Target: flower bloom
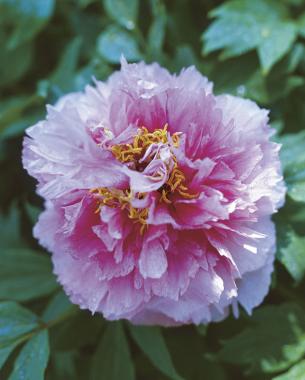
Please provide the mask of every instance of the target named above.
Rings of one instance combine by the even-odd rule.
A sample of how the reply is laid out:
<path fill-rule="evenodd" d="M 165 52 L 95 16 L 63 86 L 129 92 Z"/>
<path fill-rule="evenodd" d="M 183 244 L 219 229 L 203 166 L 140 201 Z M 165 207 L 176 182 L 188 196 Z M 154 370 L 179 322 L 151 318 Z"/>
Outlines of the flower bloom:
<path fill-rule="evenodd" d="M 124 318 L 138 324 L 178 325 L 185 323 L 205 323 L 222 319 L 228 314 L 229 306 L 238 314 L 238 303 L 248 312 L 261 303 L 269 288 L 275 249 L 275 229 L 270 217 L 283 203 L 285 192 L 278 155 L 279 145 L 269 140 L 273 132 L 268 125 L 268 112 L 250 101 L 228 95 L 214 96 L 212 90 L 212 84 L 193 67 L 183 70 L 177 77 L 156 64 L 128 64 L 123 58 L 121 70 L 111 75 L 107 82 L 96 81 L 95 87 L 87 86 L 83 93 L 73 93 L 62 98 L 54 107 L 48 106 L 48 118 L 28 129 L 24 143 L 23 162 L 30 175 L 38 180 L 38 194 L 45 199 L 45 209 L 34 229 L 34 236 L 51 252 L 55 273 L 72 301 L 82 308 L 101 313 L 109 320 Z"/>

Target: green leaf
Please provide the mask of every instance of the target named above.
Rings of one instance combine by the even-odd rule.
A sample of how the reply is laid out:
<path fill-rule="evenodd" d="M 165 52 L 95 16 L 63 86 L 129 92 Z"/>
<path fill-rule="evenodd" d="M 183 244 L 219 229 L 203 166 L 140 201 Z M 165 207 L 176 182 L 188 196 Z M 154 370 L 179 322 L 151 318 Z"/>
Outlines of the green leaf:
<path fill-rule="evenodd" d="M 300 43 L 296 43 L 291 50 L 287 56 L 276 66 L 275 70 L 278 69 L 278 71 L 282 74 L 293 73 L 298 67 L 302 61 L 304 57 L 305 51 L 305 47 L 304 45 Z"/>
<path fill-rule="evenodd" d="M 31 96 L 21 96 L 17 97 L 9 98 L 2 102 L 0 102 L 0 132 L 4 135 L 13 122 L 19 121 L 25 111 L 29 108 L 40 103 L 42 98 L 38 95 L 33 95 Z"/>
<path fill-rule="evenodd" d="M 305 131 L 294 134 L 287 134 L 281 137 L 279 141 L 282 145 L 280 153 L 282 164 L 285 171 L 289 171 L 297 163 L 302 163 L 305 159 L 305 153 L 304 149 L 305 139 Z"/>
<path fill-rule="evenodd" d="M 120 379 L 129 380 L 134 380 L 135 378 L 133 364 L 131 359 L 127 340 L 121 323 L 117 322 L 113 322 L 108 325 L 100 343 L 94 355 L 91 370 L 91 375 L 90 380 L 101 380 L 99 379 L 116 380 Z"/>
<path fill-rule="evenodd" d="M 3 25 L 13 25 L 12 31 L 8 37 L 7 45 L 10 49 L 14 49 L 18 46 L 31 39 L 40 31 L 52 15 L 54 8 L 55 0 L 17 0 L 13 1 L 9 0 L 0 0 L 0 20 Z"/>
<path fill-rule="evenodd" d="M 140 52 L 136 41 L 131 34 L 118 27 L 114 26 L 110 26 L 103 32 L 99 35 L 97 42 L 97 51 L 107 62 L 116 64 L 120 62 L 121 55 L 124 55 L 127 60 L 132 61 L 137 61 L 143 58 Z"/>
<path fill-rule="evenodd" d="M 305 202 L 305 173 L 302 173 L 302 180 L 296 182 L 290 183 L 288 181 L 288 193 L 292 199 L 293 199 L 298 202 Z"/>
<path fill-rule="evenodd" d="M 1 227 L 0 232 L 0 257 L 2 250 L 8 248 L 8 249 L 13 248 L 19 248 L 24 246 L 24 242 L 20 235 L 20 213 L 16 205 L 13 205 L 7 215 L 0 215 L 0 223 Z"/>
<path fill-rule="evenodd" d="M 69 43 L 60 59 L 59 63 L 55 71 L 50 78 L 50 83 L 51 81 L 52 86 L 57 87 L 61 90 L 58 91 L 59 95 L 61 91 L 63 93 L 73 90 L 74 78 L 80 54 L 81 44 L 82 46 L 82 39 L 79 37 L 77 37 Z"/>
<path fill-rule="evenodd" d="M 98 315 L 93 317 L 88 311 L 80 311 L 78 307 L 71 303 L 66 294 L 62 291 L 59 291 L 49 302 L 43 314 L 42 318 L 45 323 L 61 322 L 56 329 L 52 331 L 52 346 L 57 350 L 63 351 L 74 350 L 82 346 L 96 343 L 97 336 L 103 325 L 104 320 Z M 74 334 L 76 330 L 78 334 Z"/>
<path fill-rule="evenodd" d="M 290 304 L 283 304 L 279 306 L 269 306 L 263 307 L 254 313 L 250 326 L 223 343 L 223 347 L 218 354 L 218 358 L 229 363 L 246 366 L 248 372 L 257 372 L 272 373 L 285 370 L 298 361 L 305 353 L 305 319 L 303 310 L 298 305 Z"/>
<path fill-rule="evenodd" d="M 171 69 L 175 72 L 179 72 L 180 71 L 184 68 L 189 66 L 194 65 L 199 68 L 200 63 L 196 56 L 192 47 L 188 45 L 181 45 L 177 47 L 173 61 L 171 65 Z"/>
<path fill-rule="evenodd" d="M 303 13 L 300 17 L 297 22 L 298 27 L 298 31 L 301 36 L 304 37 L 305 37 L 305 13 Z"/>
<path fill-rule="evenodd" d="M 69 351 L 77 349 L 89 345 L 93 346 L 98 343 L 98 337 L 100 334 L 101 330 L 104 326 L 104 321 L 99 315 L 93 316 L 86 311 L 81 311 L 75 307 L 74 315 L 59 325 L 53 333 L 53 345 L 57 350 L 64 351 Z M 77 330 L 77 334 L 73 333 Z"/>
<path fill-rule="evenodd" d="M 303 360 L 301 361 L 292 367 L 285 373 L 281 375 L 274 377 L 273 380 L 305 380 L 305 360 Z"/>
<path fill-rule="evenodd" d="M 58 286 L 58 285 L 52 272 L 52 268 L 50 259 L 46 254 L 23 248 L 24 249 L 11 248 L 13 249 L 4 249 L 0 251 L 0 259 L 1 263 L 0 270 L 0 276 L 1 280 L 0 285 L 0 299 L 10 299 L 18 301 L 25 301 L 44 296 L 54 291 Z"/>
<path fill-rule="evenodd" d="M 197 332 L 202 336 L 206 336 L 208 327 L 208 325 L 197 325 L 196 328 Z"/>
<path fill-rule="evenodd" d="M 281 160 L 283 165 L 285 178 L 288 188 L 288 195 L 294 200 L 298 202 L 305 202 L 305 152 L 304 148 L 305 140 L 305 132 L 303 131 L 297 134 L 288 134 L 283 136 L 279 138 L 279 142 L 283 144 L 280 154 Z"/>
<path fill-rule="evenodd" d="M 10 374 L 9 380 L 44 380 L 44 373 L 48 362 L 49 356 L 49 350 L 48 331 L 44 330 L 29 340 L 24 346 L 20 352 L 14 364 L 13 372 Z"/>
<path fill-rule="evenodd" d="M 26 212 L 29 218 L 33 225 L 38 221 L 38 218 L 41 212 L 42 212 L 41 208 L 35 206 L 28 202 L 27 201 L 24 205 Z"/>
<path fill-rule="evenodd" d="M 13 302 L 0 302 L 0 368 L 1 368 L 10 354 L 18 344 L 22 341 L 22 337 L 27 333 L 31 332 L 38 327 L 37 317 L 28 310 Z"/>
<path fill-rule="evenodd" d="M 17 345 L 17 342 L 15 342 L 1 348 L 0 349 L 0 369 L 2 368 L 3 364 L 4 364 L 11 353 Z"/>
<path fill-rule="evenodd" d="M 163 373 L 169 377 L 174 380 L 181 380 L 182 378 L 176 371 L 172 362 L 168 349 L 166 345 L 160 329 L 156 327 L 145 327 L 129 325 L 129 329 L 133 338 L 138 345 L 154 365 L 157 368 Z"/>
<path fill-rule="evenodd" d="M 154 18 L 148 32 L 148 43 L 149 49 L 152 55 L 158 57 L 161 52 L 165 37 L 166 28 L 167 20 L 166 11 L 165 7 L 163 3 L 157 0 L 153 1 L 153 8 Z"/>
<path fill-rule="evenodd" d="M 0 39 L 1 48 L 0 53 L 0 87 L 12 86 L 13 83 L 21 79 L 29 69 L 32 62 L 33 56 L 33 46 L 29 43 L 19 46 L 14 49 L 9 49 L 4 42 Z"/>
<path fill-rule="evenodd" d="M 289 51 L 293 44 L 296 38 L 296 30 L 295 25 L 291 22 L 273 22 L 269 27 L 265 27 L 261 32 L 261 40 L 258 47 L 258 52 L 260 60 L 264 73 L 268 73 L 272 66 L 278 61 Z"/>
<path fill-rule="evenodd" d="M 68 314 L 72 314 L 74 310 L 75 311 L 77 310 L 76 306 L 72 304 L 67 296 L 63 291 L 60 291 L 52 297 L 43 313 L 42 319 L 47 323 L 54 320 L 60 319 L 67 315 Z"/>
<path fill-rule="evenodd" d="M 301 237 L 297 235 L 289 225 L 285 224 L 280 227 L 278 235 L 278 258 L 288 271 L 295 281 L 299 282 L 303 279 L 305 272 L 305 237 Z"/>
<path fill-rule="evenodd" d="M 0 302 L 0 349 L 6 346 L 9 344 L 13 343 L 24 334 L 29 332 L 38 327 L 37 322 L 37 317 L 33 313 L 14 302 L 9 301 L 7 302 Z"/>
<path fill-rule="evenodd" d="M 56 99 L 66 93 L 75 89 L 75 83 L 74 83 L 76 72 L 77 67 L 80 55 L 82 43 L 82 39 L 79 37 L 75 37 L 66 47 L 60 58 L 59 62 L 55 70 L 52 74 L 49 79 L 39 82 L 39 89 L 38 89 L 41 94 L 46 94 L 50 91 Z"/>
<path fill-rule="evenodd" d="M 98 0 L 78 0 L 78 3 L 80 7 L 84 8 L 91 4 L 92 3 L 96 2 Z"/>
<path fill-rule="evenodd" d="M 257 69 L 258 61 L 254 53 L 249 53 L 239 57 L 235 57 L 225 61 L 222 61 L 212 65 L 211 71 L 208 76 L 215 82 L 215 94 L 228 93 L 238 96 L 249 98 L 259 102 L 259 103 L 269 105 L 280 99 L 286 99 L 292 91 L 298 87 L 303 86 L 305 82 L 304 78 L 292 74 L 303 55 L 303 49 L 296 45 L 286 57 L 286 58 L 276 64 L 268 76 L 263 75 L 261 70 Z"/>
<path fill-rule="evenodd" d="M 131 30 L 135 28 L 138 12 L 139 4 L 138 0 L 103 0 L 104 7 L 110 18 L 111 18 L 119 24 L 127 29 Z"/>
<path fill-rule="evenodd" d="M 27 115 L 23 116 L 24 115 L 20 115 L 20 119 L 6 125 L 0 136 L 1 139 L 7 139 L 16 137 L 21 135 L 24 133 L 25 129 L 35 124 L 40 120 L 44 118 L 45 114 L 45 110 L 42 106 L 41 109 L 31 112 Z M 26 106 L 22 113 L 26 113 L 27 112 L 27 108 Z"/>
<path fill-rule="evenodd" d="M 231 15 L 230 23 L 227 19 L 229 17 L 224 17 L 213 22 L 202 36 L 204 43 L 203 53 L 207 54 L 216 50 L 226 48 L 223 54 L 223 58 L 227 58 L 245 53 L 257 47 L 259 43 L 259 29 L 257 23 L 253 20 L 251 16 L 241 15 Z"/>
<path fill-rule="evenodd" d="M 77 357 L 76 352 L 72 351 L 73 352 L 57 352 L 52 351 L 52 361 L 51 372 L 49 372 L 50 379 L 59 380 L 73 380 L 80 379 L 80 376 L 76 367 Z"/>
<path fill-rule="evenodd" d="M 208 53 L 219 49 L 223 49 L 222 58 L 237 56 L 255 48 L 258 50 L 261 65 L 264 73 L 268 73 L 272 66 L 284 56 L 291 48 L 296 38 L 297 30 L 295 24 L 288 20 L 285 9 L 280 2 L 259 0 L 255 1 L 249 0 L 232 0 L 225 3 L 211 12 L 211 16 L 217 18 L 203 34 L 204 48 L 204 53 Z"/>
<path fill-rule="evenodd" d="M 209 337 L 203 339 L 198 333 L 196 328 L 190 325 L 181 328 L 167 329 L 162 329 L 163 335 L 165 336 L 166 342 L 176 369 L 177 369 L 184 379 L 203 380 L 201 379 L 216 380 L 226 380 L 225 371 L 222 364 L 215 360 L 215 356 L 209 351 L 209 347 L 204 343 L 208 341 Z M 212 329 L 217 326 L 224 331 L 231 331 L 231 326 L 225 323 L 224 323 L 211 326 Z M 213 330 L 211 336 L 214 342 L 224 335 Z"/>

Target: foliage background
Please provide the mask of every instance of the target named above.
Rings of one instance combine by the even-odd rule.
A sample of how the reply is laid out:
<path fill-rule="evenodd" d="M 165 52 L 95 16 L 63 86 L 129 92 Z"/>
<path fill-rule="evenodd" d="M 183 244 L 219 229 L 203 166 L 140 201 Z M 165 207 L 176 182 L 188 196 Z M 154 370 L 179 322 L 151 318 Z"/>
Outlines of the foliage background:
<path fill-rule="evenodd" d="M 0 166 L 1 170 L 0 209 L 0 379 L 19 380 L 134 380 L 202 380 L 256 379 L 305 380 L 305 301 L 304 297 L 305 241 L 305 0 L 234 0 L 228 1 L 204 0 L 0 0 Z M 49 257 L 32 237 L 31 230 L 42 207 L 42 200 L 35 195 L 35 183 L 22 169 L 20 156 L 24 129 L 45 116 L 45 103 L 53 103 L 63 94 L 81 89 L 94 77 L 103 80 L 117 67 L 122 51 L 128 60 L 156 61 L 175 72 L 188 65 L 193 65 L 215 82 L 215 93 L 227 92 L 252 99 L 270 110 L 271 123 L 276 130 L 275 139 L 283 144 L 281 155 L 288 191 L 286 205 L 275 217 L 278 236 L 277 260 L 270 293 L 251 318 L 243 312 L 238 320 L 231 317 L 220 323 L 203 326 L 189 326 L 171 329 L 134 327 L 125 322 L 108 323 L 99 315 L 94 316 L 71 305 L 54 280 Z"/>

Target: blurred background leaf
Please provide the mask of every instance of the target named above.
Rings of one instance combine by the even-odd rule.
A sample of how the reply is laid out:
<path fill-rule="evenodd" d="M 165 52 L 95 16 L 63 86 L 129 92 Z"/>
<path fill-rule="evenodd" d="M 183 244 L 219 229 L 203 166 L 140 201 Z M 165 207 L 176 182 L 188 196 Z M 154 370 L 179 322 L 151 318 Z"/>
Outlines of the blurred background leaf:
<path fill-rule="evenodd" d="M 131 360 L 129 349 L 124 330 L 120 322 L 114 322 L 108 324 L 95 353 L 93 357 L 90 380 L 98 380 L 102 378 L 113 380 L 122 379 L 131 380 L 135 379 L 135 376 L 133 364 Z"/>

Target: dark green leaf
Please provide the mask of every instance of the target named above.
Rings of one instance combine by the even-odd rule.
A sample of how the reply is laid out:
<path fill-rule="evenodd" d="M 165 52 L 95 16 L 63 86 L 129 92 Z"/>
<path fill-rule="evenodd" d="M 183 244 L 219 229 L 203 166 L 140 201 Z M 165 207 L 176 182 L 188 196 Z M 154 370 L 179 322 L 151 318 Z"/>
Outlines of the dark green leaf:
<path fill-rule="evenodd" d="M 64 351 L 69 351 L 77 349 L 81 347 L 92 345 L 90 346 L 95 346 L 98 340 L 97 338 L 101 331 L 102 327 L 104 327 L 104 321 L 100 315 L 93 317 L 89 312 L 85 311 L 81 312 L 79 310 L 71 319 L 71 317 L 64 322 L 60 324 L 54 332 L 52 341 L 53 345 L 57 350 Z M 77 334 L 73 333 L 77 330 Z"/>
<path fill-rule="evenodd" d="M 163 335 L 165 336 L 166 342 L 176 369 L 177 369 L 184 379 L 200 380 L 204 379 L 213 380 L 223 380 L 227 379 L 225 371 L 221 363 L 214 358 L 211 354 L 211 348 L 207 347 L 205 343 L 206 339 L 199 335 L 196 328 L 190 325 L 179 328 L 169 329 L 163 329 Z M 216 342 L 216 337 L 223 337 L 223 334 L 213 331 L 211 334 L 212 341 Z M 231 331 L 231 327 L 227 324 L 223 326 L 225 330 Z M 221 328 L 220 324 L 217 325 Z"/>
<path fill-rule="evenodd" d="M 33 56 L 33 46 L 29 43 L 19 46 L 14 49 L 10 49 L 0 40 L 1 47 L 0 54 L 0 86 L 5 87 L 11 85 L 22 78 L 28 70 L 32 62 Z"/>
<path fill-rule="evenodd" d="M 33 225 L 36 224 L 37 220 L 38 220 L 38 216 L 39 216 L 42 210 L 39 208 L 35 206 L 28 202 L 25 203 L 25 208 L 28 216 Z"/>
<path fill-rule="evenodd" d="M 81 7 L 85 8 L 86 7 L 92 3 L 96 2 L 98 0 L 78 0 L 78 2 L 80 6 Z"/>
<path fill-rule="evenodd" d="M 59 291 L 56 295 L 52 297 L 45 310 L 43 314 L 42 319 L 47 323 L 55 320 L 59 320 L 61 319 L 68 314 L 72 314 L 76 310 L 76 306 L 72 304 L 67 296 L 63 291 Z"/>
<path fill-rule="evenodd" d="M 48 332 L 44 330 L 29 340 L 22 349 L 19 354 L 15 362 L 13 371 L 8 380 L 44 380 L 44 373 L 48 362 L 49 356 L 49 351 Z"/>
<path fill-rule="evenodd" d="M 17 345 L 17 342 L 15 342 L 10 344 L 9 344 L 1 348 L 1 342 L 0 345 L 0 369 L 1 369 L 3 365 L 6 361 L 10 354 L 14 349 Z"/>
<path fill-rule="evenodd" d="M 142 59 L 142 56 L 140 52 L 136 41 L 130 33 L 123 30 L 115 26 L 111 26 L 99 35 L 97 43 L 97 51 L 107 62 L 112 63 L 119 63 L 122 55 L 124 55 L 126 59 L 132 61 L 136 61 Z"/>
<path fill-rule="evenodd" d="M 124 27 L 131 30 L 135 28 L 137 18 L 138 10 L 139 5 L 138 0 L 103 0 L 104 5 L 105 9 L 110 17 L 119 24 Z"/>
<path fill-rule="evenodd" d="M 209 326 L 205 325 L 198 325 L 197 327 L 196 325 L 196 329 L 201 336 L 206 336 L 207 332 L 207 327 Z"/>
<path fill-rule="evenodd" d="M 16 205 L 12 206 L 12 207 L 7 215 L 0 215 L 0 227 L 1 225 L 0 234 L 0 257 L 2 250 L 6 249 L 15 248 L 19 248 L 24 246 L 24 243 L 20 235 L 20 213 Z"/>
<path fill-rule="evenodd" d="M 127 340 L 121 323 L 117 322 L 114 322 L 109 324 L 95 353 L 93 359 L 90 380 L 102 380 L 100 379 L 115 380 L 121 379 L 128 380 L 134 380 L 135 378 L 133 364 L 131 359 Z"/>
<path fill-rule="evenodd" d="M 41 110 L 36 110 L 25 116 L 21 116 L 20 119 L 8 124 L 4 129 L 0 137 L 3 139 L 13 138 L 21 135 L 24 133 L 25 129 L 35 124 L 44 117 L 45 113 L 44 107 L 43 106 Z M 24 110 L 26 112 L 27 110 L 27 106 Z"/>
<path fill-rule="evenodd" d="M 145 327 L 135 326 L 129 325 L 129 327 L 132 337 L 154 365 L 157 368 L 163 373 L 169 377 L 174 380 L 181 380 L 182 378 L 176 371 L 173 364 L 168 350 L 161 332 L 159 328 L 155 327 Z"/>
<path fill-rule="evenodd" d="M 50 379 L 59 380 L 74 380 L 79 379 L 79 375 L 77 371 L 76 364 L 76 354 L 74 351 L 70 352 L 53 352 L 51 357 L 52 363 Z"/>
<path fill-rule="evenodd" d="M 56 85 L 61 86 L 71 79 L 73 78 L 79 57 L 81 45 L 82 42 L 80 38 L 76 38 L 70 42 L 70 43 L 66 48 L 55 71 L 51 77 L 51 82 Z"/>
<path fill-rule="evenodd" d="M 10 299 L 18 301 L 24 301 L 40 297 L 48 294 L 54 291 L 59 286 L 56 282 L 55 277 L 52 273 L 52 268 L 50 259 L 46 254 L 23 248 L 24 249 L 13 248 L 11 249 L 4 249 L 0 251 L 0 258 L 1 262 L 0 271 L 0 276 L 1 280 L 0 285 L 0 299 Z"/>
<path fill-rule="evenodd" d="M 78 37 L 71 41 L 64 51 L 60 58 L 60 60 L 55 70 L 52 74 L 49 79 L 39 82 L 38 88 L 38 92 L 43 96 L 47 97 L 49 91 L 51 95 L 56 99 L 58 98 L 67 92 L 75 90 L 75 81 L 76 70 L 79 58 L 82 41 L 80 37 Z"/>
<path fill-rule="evenodd" d="M 225 342 L 218 356 L 222 361 L 246 366 L 248 372 L 259 372 L 272 373 L 284 370 L 288 368 L 302 357 L 305 353 L 305 319 L 303 310 L 295 304 L 285 304 L 278 306 L 267 306 L 262 308 L 255 312 L 251 320 L 252 325 Z"/>
<path fill-rule="evenodd" d="M 13 28 L 12 32 L 8 37 L 7 45 L 12 49 L 33 38 L 37 34 L 50 18 L 54 10 L 55 0 L 20 0 L 16 1 L 6 0 L 0 0 L 0 20 L 2 24 L 7 23 L 8 25 L 13 24 Z"/>
<path fill-rule="evenodd" d="M 24 96 L 9 98 L 5 101 L 0 103 L 0 131 L 4 136 L 7 132 L 7 129 L 11 126 L 13 122 L 19 121 L 25 111 L 32 106 L 40 103 L 41 99 L 40 95 L 33 95 L 31 96 Z"/>

